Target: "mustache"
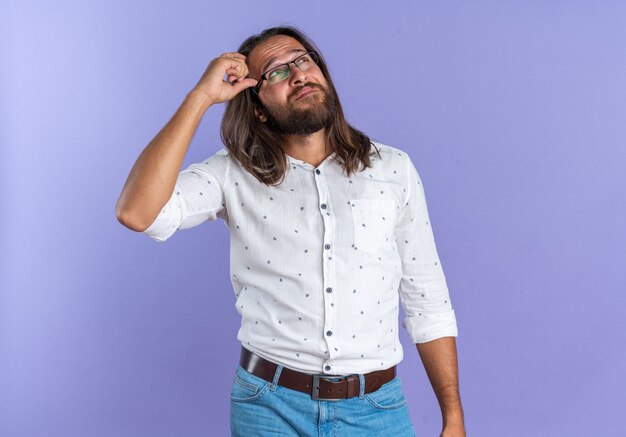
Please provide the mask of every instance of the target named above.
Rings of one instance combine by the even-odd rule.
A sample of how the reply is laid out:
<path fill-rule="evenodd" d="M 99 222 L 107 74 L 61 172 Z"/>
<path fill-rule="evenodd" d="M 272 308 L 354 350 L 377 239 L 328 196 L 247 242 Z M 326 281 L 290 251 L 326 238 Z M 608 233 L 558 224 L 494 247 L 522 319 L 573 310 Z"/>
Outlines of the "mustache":
<path fill-rule="evenodd" d="M 305 87 L 315 88 L 321 91 L 325 91 L 324 90 L 321 86 L 317 84 L 309 83 L 295 89 L 293 93 L 291 94 L 290 99 L 291 100 L 295 99 L 295 98 L 299 92 L 300 93 Z"/>

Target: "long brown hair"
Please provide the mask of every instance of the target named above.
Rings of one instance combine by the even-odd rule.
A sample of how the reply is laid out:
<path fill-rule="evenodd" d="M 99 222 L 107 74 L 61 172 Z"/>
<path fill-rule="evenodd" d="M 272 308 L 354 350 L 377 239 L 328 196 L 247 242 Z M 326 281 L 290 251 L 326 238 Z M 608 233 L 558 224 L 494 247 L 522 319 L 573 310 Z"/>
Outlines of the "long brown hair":
<path fill-rule="evenodd" d="M 221 125 L 221 138 L 230 154 L 236 158 L 246 170 L 253 174 L 259 181 L 268 185 L 279 185 L 284 178 L 288 164 L 282 143 L 282 137 L 269 129 L 265 123 L 259 121 L 254 113 L 254 106 L 263 106 L 250 86 L 227 102 Z M 337 114 L 333 122 L 326 130 L 327 142 L 348 175 L 355 171 L 359 171 L 371 166 L 370 158 L 371 146 L 380 154 L 378 150 L 367 135 L 349 124 L 346 120 L 335 88 L 320 50 L 304 32 L 293 26 L 280 26 L 265 29 L 261 33 L 248 37 L 236 51 L 247 56 L 257 45 L 276 35 L 286 35 L 298 40 L 307 51 L 316 51 L 319 57 L 319 66 L 329 85 L 329 92 L 335 97 Z"/>

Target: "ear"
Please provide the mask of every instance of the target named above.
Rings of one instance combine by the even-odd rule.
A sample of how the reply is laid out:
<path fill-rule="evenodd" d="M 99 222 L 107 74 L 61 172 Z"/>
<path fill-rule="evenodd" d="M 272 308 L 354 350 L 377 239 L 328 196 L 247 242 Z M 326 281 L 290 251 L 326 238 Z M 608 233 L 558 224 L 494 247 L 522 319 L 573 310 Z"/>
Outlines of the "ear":
<path fill-rule="evenodd" d="M 267 116 L 264 110 L 257 105 L 255 105 L 254 108 L 254 112 L 257 119 L 263 123 L 265 123 L 267 120 Z"/>

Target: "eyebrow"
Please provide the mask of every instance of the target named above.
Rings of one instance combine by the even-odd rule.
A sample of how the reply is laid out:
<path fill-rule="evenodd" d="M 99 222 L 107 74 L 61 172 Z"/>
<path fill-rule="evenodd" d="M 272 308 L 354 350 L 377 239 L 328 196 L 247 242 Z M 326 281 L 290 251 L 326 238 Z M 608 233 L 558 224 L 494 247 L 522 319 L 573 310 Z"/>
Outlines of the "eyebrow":
<path fill-rule="evenodd" d="M 262 73 L 267 71 L 268 70 L 270 65 L 271 65 L 277 61 L 278 57 L 277 58 L 276 56 L 271 58 L 268 62 L 266 62 L 261 70 Z M 307 52 L 306 50 L 299 48 L 296 48 L 289 50 L 288 53 Z"/>

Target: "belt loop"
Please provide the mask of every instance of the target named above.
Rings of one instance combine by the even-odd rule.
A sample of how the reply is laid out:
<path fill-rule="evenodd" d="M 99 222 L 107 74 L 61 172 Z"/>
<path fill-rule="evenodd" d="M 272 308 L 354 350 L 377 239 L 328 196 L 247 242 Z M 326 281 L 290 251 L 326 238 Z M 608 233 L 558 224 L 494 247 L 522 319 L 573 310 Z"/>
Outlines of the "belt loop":
<path fill-rule="evenodd" d="M 278 384 L 279 379 L 284 366 L 279 364 L 278 363 L 270 388 L 271 391 L 275 391 Z"/>
<path fill-rule="evenodd" d="M 365 378 L 364 374 L 358 374 L 360 383 L 359 386 L 360 386 L 359 391 L 359 399 L 363 399 L 364 398 L 365 384 Z"/>

